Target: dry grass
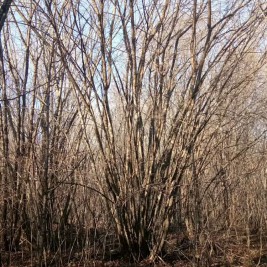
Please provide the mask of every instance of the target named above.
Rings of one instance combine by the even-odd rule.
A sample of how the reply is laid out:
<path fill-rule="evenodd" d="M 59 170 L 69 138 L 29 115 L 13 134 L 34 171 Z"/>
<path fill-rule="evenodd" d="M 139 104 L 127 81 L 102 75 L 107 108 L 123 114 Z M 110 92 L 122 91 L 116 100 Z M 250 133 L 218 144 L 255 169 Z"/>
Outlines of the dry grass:
<path fill-rule="evenodd" d="M 210 266 L 217 267 L 221 266 L 226 267 L 231 266 L 235 267 L 239 266 L 240 267 L 267 266 L 267 233 L 260 236 L 259 234 L 250 236 L 250 246 L 247 245 L 247 236 L 243 235 L 240 233 L 226 236 L 222 234 L 213 235 L 211 238 L 210 234 L 202 243 L 195 246 L 190 246 L 185 248 L 179 247 L 179 242 L 172 239 L 167 242 L 173 247 L 169 248 L 169 255 L 162 255 L 157 261 L 152 263 L 145 260 L 137 264 L 130 263 L 122 254 L 121 258 L 116 260 L 108 260 L 94 259 L 92 255 L 87 255 L 83 252 L 75 253 L 71 257 L 68 255 L 60 256 L 52 254 L 46 254 L 46 262 L 42 266 L 61 267 L 146 267 L 150 266 L 159 267 L 192 267 Z M 41 267 L 35 257 L 34 258 L 29 251 L 27 252 L 14 252 L 10 253 L 6 252 L 1 252 L 2 260 L 2 267 Z"/>

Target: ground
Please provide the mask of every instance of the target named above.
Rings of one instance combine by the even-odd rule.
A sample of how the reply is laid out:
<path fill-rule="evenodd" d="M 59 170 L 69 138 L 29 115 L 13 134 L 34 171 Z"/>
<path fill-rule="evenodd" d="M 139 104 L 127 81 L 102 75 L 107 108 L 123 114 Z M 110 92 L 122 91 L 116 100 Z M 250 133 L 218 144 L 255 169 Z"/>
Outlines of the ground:
<path fill-rule="evenodd" d="M 98 259 L 86 251 L 69 254 L 59 257 L 57 253 L 46 255 L 46 262 L 42 266 L 67 267 L 146 267 L 150 266 L 159 267 L 189 267 L 193 266 L 230 267 L 244 267 L 263 266 L 267 267 L 267 234 L 258 234 L 250 235 L 250 243 L 248 243 L 246 235 L 239 235 L 233 236 L 215 235 L 211 238 L 206 238 L 201 245 L 194 246 L 192 243 L 186 244 L 186 239 L 178 242 L 172 234 L 166 242 L 165 249 L 165 254 L 158 257 L 157 261 L 152 263 L 145 260 L 137 264 L 131 263 L 121 255 L 111 260 L 107 258 L 103 260 Z M 23 251 L 10 253 L 1 251 L 1 255 L 2 267 L 29 267 L 40 267 L 32 253 Z"/>

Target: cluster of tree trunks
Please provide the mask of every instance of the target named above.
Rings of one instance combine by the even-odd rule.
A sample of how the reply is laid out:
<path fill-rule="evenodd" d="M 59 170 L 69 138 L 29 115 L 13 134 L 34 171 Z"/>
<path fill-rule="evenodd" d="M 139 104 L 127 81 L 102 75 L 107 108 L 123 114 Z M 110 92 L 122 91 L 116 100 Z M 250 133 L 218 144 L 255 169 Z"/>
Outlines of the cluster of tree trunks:
<path fill-rule="evenodd" d="M 47 251 L 69 250 L 72 243 L 81 248 L 92 244 L 84 236 L 92 236 L 91 229 L 104 229 L 115 233 L 123 251 L 136 261 L 144 259 L 154 261 L 163 250 L 170 228 L 184 229 L 189 239 L 196 244 L 203 242 L 204 233 L 238 227 L 246 228 L 248 237 L 252 229 L 263 230 L 266 226 L 267 185 L 266 170 L 266 93 L 263 89 L 266 85 L 266 4 L 259 1 L 164 0 L 128 1 L 118 0 L 12 1 L 4 0 L 0 9 L 0 186 L 1 246 L 5 251 L 19 251 L 26 242 L 43 263 Z M 76 225 L 77 243 L 70 233 L 70 225 Z"/>

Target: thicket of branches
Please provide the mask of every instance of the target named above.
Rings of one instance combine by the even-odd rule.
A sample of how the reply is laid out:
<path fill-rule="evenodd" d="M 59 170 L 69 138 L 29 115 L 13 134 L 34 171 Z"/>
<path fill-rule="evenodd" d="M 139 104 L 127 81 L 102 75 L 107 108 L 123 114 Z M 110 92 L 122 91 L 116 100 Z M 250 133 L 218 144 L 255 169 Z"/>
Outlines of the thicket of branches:
<path fill-rule="evenodd" d="M 144 1 L 100 0 L 30 1 L 14 0 L 10 8 L 0 9 L 9 12 L 6 19 L 1 17 L 0 64 L 1 75 L 0 102 L 0 205 L 2 250 L 17 251 L 26 247 L 36 254 L 41 265 L 49 251 L 60 252 L 71 248 L 70 227 L 76 227 L 76 246 L 91 247 L 91 241 L 101 229 L 115 233 L 122 251 L 137 261 L 144 259 L 154 261 L 161 252 L 170 229 L 184 229 L 196 247 L 214 232 L 244 228 L 248 238 L 252 230 L 265 231 L 267 226 L 266 117 L 266 21 L 263 2 L 250 0 L 217 1 L 205 0 L 148 0 Z M 88 238 L 79 244 L 79 236 L 87 234 Z"/>

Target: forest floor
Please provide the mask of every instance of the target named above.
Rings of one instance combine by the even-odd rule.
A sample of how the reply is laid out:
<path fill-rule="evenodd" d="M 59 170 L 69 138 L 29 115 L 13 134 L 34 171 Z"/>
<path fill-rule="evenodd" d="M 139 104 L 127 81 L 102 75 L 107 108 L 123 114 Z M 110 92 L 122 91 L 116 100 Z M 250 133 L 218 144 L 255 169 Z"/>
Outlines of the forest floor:
<path fill-rule="evenodd" d="M 145 267 L 149 266 L 160 267 L 189 267 L 194 266 L 221 267 L 244 267 L 263 266 L 267 267 L 267 234 L 260 235 L 250 235 L 249 242 L 246 235 L 228 236 L 227 238 L 221 235 L 211 238 L 206 238 L 201 245 L 196 246 L 178 247 L 176 243 L 171 239 L 167 240 L 168 244 L 165 255 L 158 258 L 157 262 L 151 263 L 143 261 L 138 264 L 131 263 L 121 255 L 117 255 L 114 259 L 109 258 L 101 259 L 92 255 L 85 251 L 62 256 L 56 254 L 46 255 L 46 262 L 41 266 L 48 267 L 133 267 Z M 1 251 L 1 258 L 0 267 L 40 267 L 40 266 L 33 254 L 28 251 L 12 252 L 11 253 Z"/>

